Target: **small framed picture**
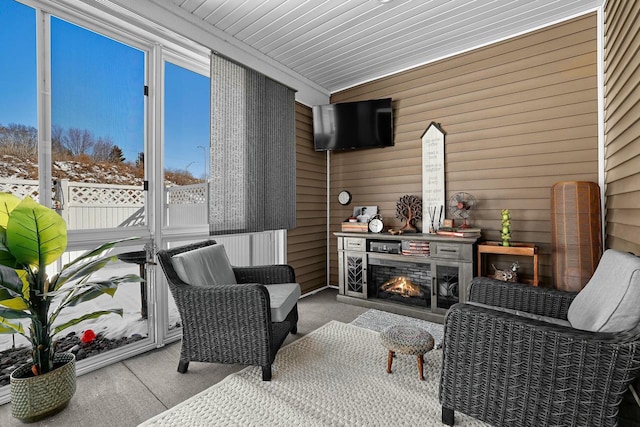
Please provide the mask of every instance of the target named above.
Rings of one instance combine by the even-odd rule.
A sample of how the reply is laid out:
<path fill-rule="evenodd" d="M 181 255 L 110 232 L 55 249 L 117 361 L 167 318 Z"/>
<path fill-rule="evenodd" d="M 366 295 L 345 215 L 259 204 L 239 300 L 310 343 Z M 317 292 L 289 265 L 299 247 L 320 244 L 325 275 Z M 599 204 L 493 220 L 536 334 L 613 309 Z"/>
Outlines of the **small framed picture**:
<path fill-rule="evenodd" d="M 358 222 L 369 222 L 378 212 L 378 206 L 355 206 L 353 212 L 353 216 L 357 218 Z"/>

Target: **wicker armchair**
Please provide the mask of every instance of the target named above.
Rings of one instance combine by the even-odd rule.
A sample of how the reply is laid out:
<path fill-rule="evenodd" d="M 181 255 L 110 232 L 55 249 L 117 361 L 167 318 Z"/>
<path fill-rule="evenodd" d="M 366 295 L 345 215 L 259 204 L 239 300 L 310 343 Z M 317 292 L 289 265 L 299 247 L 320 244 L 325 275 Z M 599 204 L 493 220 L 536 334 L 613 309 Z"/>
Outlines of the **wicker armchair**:
<path fill-rule="evenodd" d="M 270 381 L 272 373 L 271 366 L 279 349 L 289 333 L 297 333 L 298 312 L 296 303 L 282 322 L 272 322 L 269 292 L 264 285 L 295 282 L 295 273 L 291 266 L 280 265 L 249 267 L 232 267 L 238 284 L 220 284 L 204 286 L 193 286 L 181 280 L 171 259 L 175 255 L 215 244 L 215 241 L 204 241 L 199 243 L 158 251 L 159 262 L 163 269 L 182 320 L 182 344 L 178 368 L 178 372 L 186 373 L 190 361 L 258 365 L 262 367 L 262 377 L 264 381 Z"/>
<path fill-rule="evenodd" d="M 496 426 L 614 426 L 618 423 L 619 405 L 630 383 L 640 374 L 640 324 L 623 332 L 610 333 L 579 330 L 567 325 L 567 314 L 571 303 L 577 294 L 499 281 L 487 278 L 474 278 L 470 287 L 469 304 L 457 304 L 451 307 L 446 317 L 440 390 L 443 423 L 454 424 L 454 411 L 459 411 Z M 545 316 L 558 319 L 560 324 L 540 320 L 535 316 Z M 495 309 L 490 306 L 507 308 Z"/>

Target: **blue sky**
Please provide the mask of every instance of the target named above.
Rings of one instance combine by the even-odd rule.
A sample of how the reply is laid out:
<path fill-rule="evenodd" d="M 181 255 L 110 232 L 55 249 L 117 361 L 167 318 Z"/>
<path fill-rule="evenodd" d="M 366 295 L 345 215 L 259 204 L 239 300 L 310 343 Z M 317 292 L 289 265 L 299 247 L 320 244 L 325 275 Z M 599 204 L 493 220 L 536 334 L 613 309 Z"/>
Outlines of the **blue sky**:
<path fill-rule="evenodd" d="M 143 151 L 145 125 L 143 87 L 145 83 L 145 53 L 139 50 L 54 17 L 51 21 L 52 123 L 65 129 L 72 128 L 88 129 L 95 137 L 108 137 L 122 149 L 127 161 L 135 161 L 139 152 Z M 0 0 L 0 124 L 17 123 L 37 127 L 35 10 L 10 0 Z M 199 146 L 209 149 L 209 79 L 167 62 L 165 92 L 165 167 L 188 171 L 199 178 L 204 172 L 204 151 Z"/>

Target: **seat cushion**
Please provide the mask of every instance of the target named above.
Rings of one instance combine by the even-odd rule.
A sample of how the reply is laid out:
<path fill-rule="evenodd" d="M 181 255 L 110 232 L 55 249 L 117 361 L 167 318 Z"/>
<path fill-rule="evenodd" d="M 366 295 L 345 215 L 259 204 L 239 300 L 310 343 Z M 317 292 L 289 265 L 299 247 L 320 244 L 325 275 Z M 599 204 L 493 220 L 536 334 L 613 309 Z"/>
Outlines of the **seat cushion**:
<path fill-rule="evenodd" d="M 188 284 L 195 286 L 206 286 L 237 283 L 232 267 L 229 261 L 225 250 L 223 244 L 215 244 L 175 255 L 171 258 L 174 269 L 181 280 Z"/>
<path fill-rule="evenodd" d="M 574 328 L 595 332 L 621 332 L 634 328 L 640 321 L 640 258 L 630 254 L 610 249 L 605 251 L 592 277 L 571 303 L 568 312 L 568 320 Z"/>
<path fill-rule="evenodd" d="M 295 305 L 301 295 L 300 287 L 298 283 L 285 283 L 281 284 L 271 284 L 265 285 L 270 297 L 271 318 L 272 322 L 280 322 L 284 321 Z"/>

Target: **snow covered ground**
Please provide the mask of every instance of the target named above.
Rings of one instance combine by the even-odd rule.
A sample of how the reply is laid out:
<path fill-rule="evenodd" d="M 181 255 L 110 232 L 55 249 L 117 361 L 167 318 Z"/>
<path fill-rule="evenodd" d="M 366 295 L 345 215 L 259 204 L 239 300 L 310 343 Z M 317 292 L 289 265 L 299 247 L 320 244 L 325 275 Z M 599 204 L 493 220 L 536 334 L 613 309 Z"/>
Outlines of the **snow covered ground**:
<path fill-rule="evenodd" d="M 97 334 L 102 334 L 109 339 L 116 339 L 122 337 L 128 337 L 134 334 L 138 334 L 142 336 L 148 336 L 150 327 L 147 319 L 143 319 L 140 313 L 141 307 L 140 283 L 128 283 L 119 286 L 113 298 L 107 295 L 103 295 L 93 300 L 82 303 L 74 307 L 64 309 L 58 317 L 56 324 L 60 324 L 87 313 L 108 308 L 123 308 L 123 316 L 121 317 L 116 314 L 111 314 L 88 320 L 62 331 L 57 337 L 63 337 L 73 331 L 79 333 L 87 329 L 91 329 Z M 108 265 L 94 274 L 92 278 L 96 279 L 128 274 L 139 274 L 139 269 L 137 265 L 119 262 Z M 180 321 L 179 314 L 170 294 L 169 296 L 169 325 L 175 325 Z M 11 348 L 13 341 L 11 334 L 0 334 L 0 351 Z M 14 334 L 16 347 L 30 346 L 30 341 L 18 334 Z M 28 320 L 24 324 L 25 330 L 28 336 Z"/>

